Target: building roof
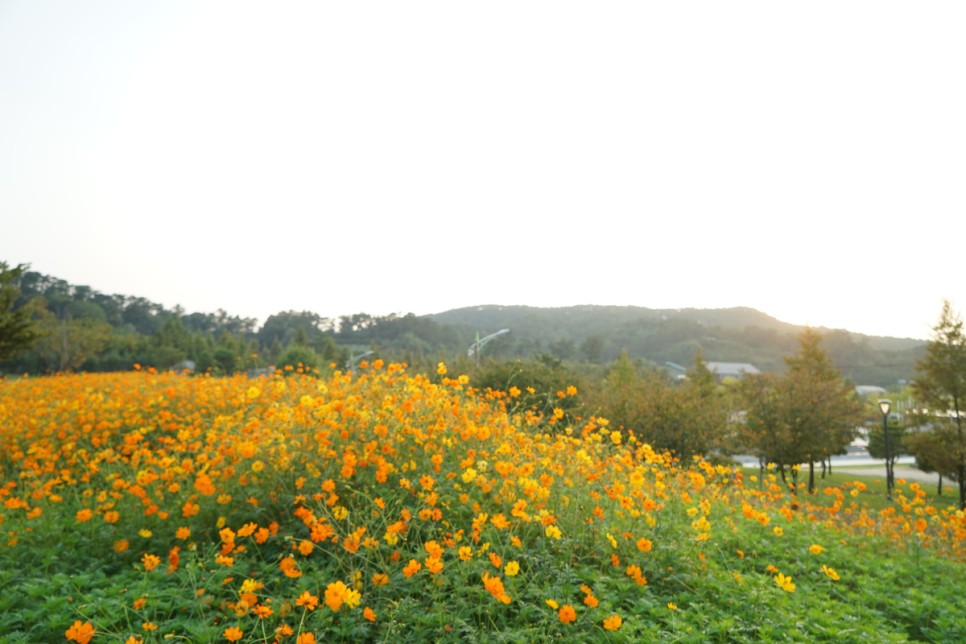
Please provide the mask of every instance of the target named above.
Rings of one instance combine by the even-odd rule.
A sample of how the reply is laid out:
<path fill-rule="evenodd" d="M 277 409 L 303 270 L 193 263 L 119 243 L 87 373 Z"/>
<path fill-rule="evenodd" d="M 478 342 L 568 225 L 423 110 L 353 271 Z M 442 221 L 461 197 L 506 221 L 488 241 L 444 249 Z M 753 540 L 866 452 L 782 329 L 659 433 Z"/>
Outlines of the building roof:
<path fill-rule="evenodd" d="M 750 363 L 728 362 L 707 362 L 706 365 L 709 370 L 720 377 L 740 377 L 746 374 L 757 374 L 761 373 L 759 369 Z"/>

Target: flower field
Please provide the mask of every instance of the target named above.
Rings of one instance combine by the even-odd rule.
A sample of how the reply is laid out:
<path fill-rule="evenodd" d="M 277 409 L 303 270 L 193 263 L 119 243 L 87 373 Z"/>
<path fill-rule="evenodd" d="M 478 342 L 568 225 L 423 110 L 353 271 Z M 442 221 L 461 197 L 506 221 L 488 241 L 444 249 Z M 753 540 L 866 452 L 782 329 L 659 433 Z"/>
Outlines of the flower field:
<path fill-rule="evenodd" d="M 514 393 L 475 390 L 467 377 L 448 377 L 443 365 L 430 377 L 378 362 L 322 378 L 290 373 L 252 379 L 195 377 L 143 372 L 0 380 L 0 642 L 76 641 L 83 642 L 548 641 L 966 641 L 966 517 L 955 510 L 931 506 L 917 484 L 899 486 L 895 505 L 871 510 L 862 483 L 829 486 L 814 497 L 790 494 L 776 477 L 697 460 L 679 463 L 597 417 L 576 418 L 521 408 Z M 572 388 L 556 393 L 562 399 L 580 395 Z"/>

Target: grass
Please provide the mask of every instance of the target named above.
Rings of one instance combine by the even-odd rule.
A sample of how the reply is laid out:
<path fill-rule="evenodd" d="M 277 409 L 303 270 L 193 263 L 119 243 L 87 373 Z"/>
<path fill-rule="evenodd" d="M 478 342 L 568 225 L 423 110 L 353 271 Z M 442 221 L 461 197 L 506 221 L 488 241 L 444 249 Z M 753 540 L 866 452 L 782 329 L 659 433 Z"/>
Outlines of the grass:
<path fill-rule="evenodd" d="M 696 461 L 681 463 L 633 438 L 611 432 L 601 418 L 566 425 L 528 409 L 515 413 L 507 393 L 474 391 L 467 379 L 409 374 L 401 367 L 374 363 L 356 375 L 335 373 L 328 377 L 194 378 L 148 373 L 57 377 L 0 382 L 0 642 L 90 641 L 165 642 L 451 641 L 456 642 L 606 641 L 729 642 L 788 641 L 966 641 L 961 580 L 966 572 L 966 517 L 933 502 L 928 490 L 902 486 L 904 502 L 885 504 L 876 479 L 836 473 L 819 486 L 820 494 L 791 496 L 773 472 L 758 482 L 753 472 Z"/>

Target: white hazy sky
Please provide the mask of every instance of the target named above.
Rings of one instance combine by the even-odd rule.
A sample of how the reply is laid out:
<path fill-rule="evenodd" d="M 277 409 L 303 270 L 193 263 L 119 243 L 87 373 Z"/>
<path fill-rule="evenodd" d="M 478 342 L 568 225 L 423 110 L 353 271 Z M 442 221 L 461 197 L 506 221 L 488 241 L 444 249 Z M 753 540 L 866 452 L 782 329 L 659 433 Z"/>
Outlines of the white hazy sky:
<path fill-rule="evenodd" d="M 471 2 L 248 2 L 0 0 L 0 259 L 106 292 L 142 296 L 168 306 L 260 318 L 282 310 L 309 310 L 331 317 L 354 313 L 429 313 L 478 304 L 616 304 L 657 308 L 750 306 L 788 322 L 894 336 L 927 338 L 945 299 L 966 307 L 963 242 L 966 223 L 966 3 L 877 1 Z"/>

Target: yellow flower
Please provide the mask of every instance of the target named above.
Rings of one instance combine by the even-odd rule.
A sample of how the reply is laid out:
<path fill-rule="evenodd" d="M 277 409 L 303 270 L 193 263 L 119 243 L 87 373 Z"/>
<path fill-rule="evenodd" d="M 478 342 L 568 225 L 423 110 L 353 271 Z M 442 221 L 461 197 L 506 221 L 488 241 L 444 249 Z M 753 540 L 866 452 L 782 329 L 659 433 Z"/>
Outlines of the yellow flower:
<path fill-rule="evenodd" d="M 839 574 L 832 568 L 825 565 L 821 567 L 822 572 L 829 578 L 834 581 L 838 581 L 840 578 Z"/>
<path fill-rule="evenodd" d="M 816 544 L 812 544 L 808 549 L 811 554 L 816 555 L 821 554 L 824 549 L 821 545 Z"/>
<path fill-rule="evenodd" d="M 674 603 L 672 602 L 667 602 L 667 607 L 670 611 L 674 611 L 678 610 L 678 606 Z"/>
<path fill-rule="evenodd" d="M 558 604 L 555 600 L 551 599 L 546 599 L 546 603 L 551 609 L 556 610 L 560 607 Z"/>
<path fill-rule="evenodd" d="M 796 585 L 792 582 L 792 578 L 781 573 L 780 573 L 774 577 L 776 584 L 785 591 L 791 593 L 795 591 Z"/>
<path fill-rule="evenodd" d="M 517 561 L 510 561 L 505 565 L 504 570 L 505 574 L 510 577 L 515 576 L 519 573 L 520 567 Z"/>

